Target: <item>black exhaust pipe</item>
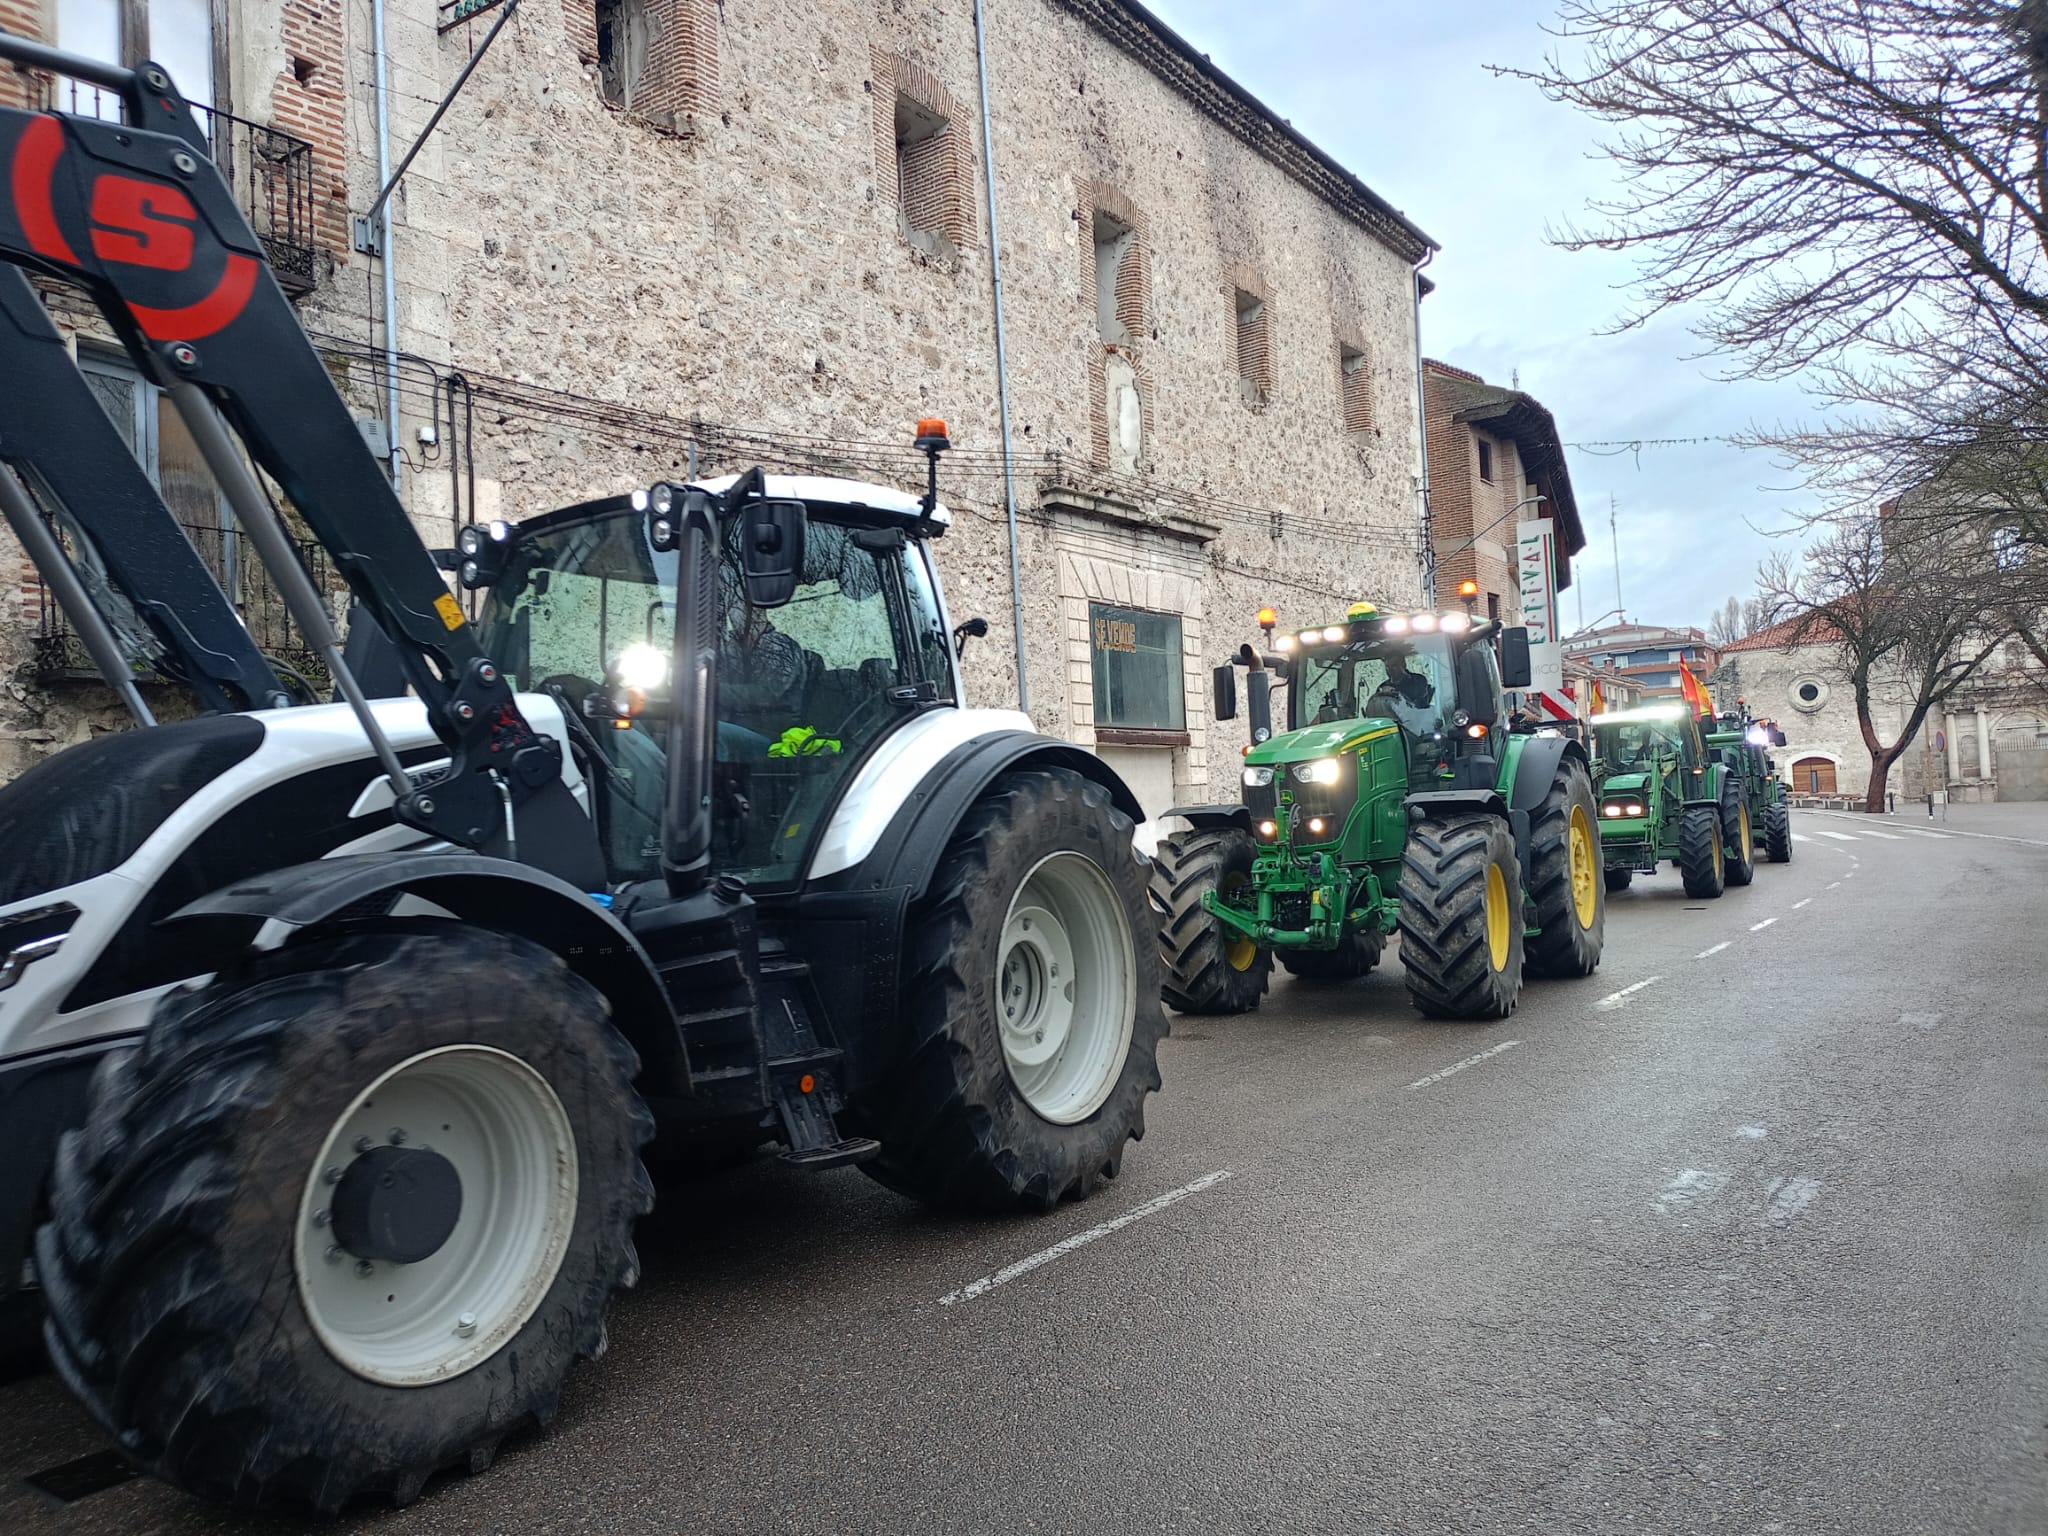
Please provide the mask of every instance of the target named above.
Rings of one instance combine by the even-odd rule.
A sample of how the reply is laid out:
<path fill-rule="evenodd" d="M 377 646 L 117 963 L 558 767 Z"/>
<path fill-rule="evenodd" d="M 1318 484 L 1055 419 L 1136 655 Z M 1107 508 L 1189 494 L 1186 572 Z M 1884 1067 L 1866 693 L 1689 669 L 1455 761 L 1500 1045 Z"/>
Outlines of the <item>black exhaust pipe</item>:
<path fill-rule="evenodd" d="M 718 712 L 717 663 L 722 616 L 719 606 L 719 532 L 715 496 L 691 486 L 680 491 L 672 535 L 677 549 L 677 616 L 662 865 L 669 892 L 680 899 L 704 889 L 711 876 L 712 794 Z"/>

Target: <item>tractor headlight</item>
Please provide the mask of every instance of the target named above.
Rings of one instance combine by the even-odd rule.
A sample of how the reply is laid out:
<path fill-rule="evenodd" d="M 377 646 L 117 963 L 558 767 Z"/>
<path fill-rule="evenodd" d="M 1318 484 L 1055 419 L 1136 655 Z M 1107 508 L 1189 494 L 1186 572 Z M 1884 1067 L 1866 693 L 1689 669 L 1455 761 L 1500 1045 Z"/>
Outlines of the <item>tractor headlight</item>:
<path fill-rule="evenodd" d="M 1295 765 L 1292 771 L 1295 779 L 1302 784 L 1335 784 L 1341 776 L 1341 761 L 1336 758 L 1323 758 Z"/>
<path fill-rule="evenodd" d="M 1644 808 L 1641 804 L 1631 803 L 1625 807 L 1625 814 L 1631 817 L 1641 816 L 1644 812 Z"/>
<path fill-rule="evenodd" d="M 656 647 L 640 642 L 626 647 L 612 665 L 612 675 L 621 684 L 630 689 L 648 690 L 658 688 L 669 681 L 670 657 Z"/>
<path fill-rule="evenodd" d="M 481 554 L 484 542 L 484 534 L 482 529 L 474 525 L 468 525 L 460 530 L 457 540 L 457 547 L 462 555 L 473 558 Z"/>
<path fill-rule="evenodd" d="M 1347 637 L 1347 630 L 1342 626 L 1332 625 L 1324 628 L 1321 632 L 1322 639 L 1328 643 L 1342 643 Z"/>
<path fill-rule="evenodd" d="M 1272 784 L 1274 777 L 1274 769 L 1269 766 L 1250 765 L 1243 768 L 1242 781 L 1246 787 L 1265 787 Z"/>
<path fill-rule="evenodd" d="M 1258 823 L 1257 830 L 1260 836 L 1271 839 L 1277 835 L 1278 827 L 1275 821 L 1268 819 Z"/>
<path fill-rule="evenodd" d="M 1603 815 L 1610 818 L 1620 818 L 1625 814 L 1624 809 L 1620 804 L 1609 803 L 1603 806 Z"/>
<path fill-rule="evenodd" d="M 1394 616 L 1386 619 L 1383 625 L 1383 632 L 1392 635 L 1400 635 L 1408 633 L 1410 628 L 1409 621 L 1404 617 Z"/>
<path fill-rule="evenodd" d="M 666 481 L 653 486 L 649 496 L 651 508 L 655 513 L 665 516 L 670 512 L 673 504 L 673 489 Z"/>
<path fill-rule="evenodd" d="M 1319 817 L 1309 818 L 1306 824 L 1308 832 L 1313 835 L 1320 835 L 1326 831 L 1326 819 Z"/>

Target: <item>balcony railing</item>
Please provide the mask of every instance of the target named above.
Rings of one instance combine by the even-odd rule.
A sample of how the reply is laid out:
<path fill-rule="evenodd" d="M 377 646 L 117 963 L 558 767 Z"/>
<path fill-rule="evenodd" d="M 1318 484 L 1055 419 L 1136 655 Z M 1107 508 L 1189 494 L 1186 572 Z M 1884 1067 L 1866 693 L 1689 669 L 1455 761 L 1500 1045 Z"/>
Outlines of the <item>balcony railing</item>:
<path fill-rule="evenodd" d="M 182 523 L 181 527 L 232 602 L 260 652 L 305 679 L 314 693 L 324 693 L 330 682 L 324 660 L 308 642 L 242 530 Z M 39 582 L 29 588 L 39 605 L 33 667 L 43 682 L 97 680 L 100 673 L 47 587 Z M 62 527 L 52 525 L 97 595 L 104 614 L 130 647 L 130 665 L 139 679 L 177 679 L 177 667 L 160 656 L 153 636 L 122 599 L 93 577 L 90 557 L 82 561 Z M 323 547 L 313 541 L 295 541 L 298 559 L 319 592 L 335 592 L 342 589 Z"/>
<path fill-rule="evenodd" d="M 193 108 L 207 136 L 214 161 L 264 247 L 280 285 L 294 295 L 306 293 L 315 286 L 317 250 L 314 146 L 290 133 L 194 103 Z M 41 109 L 118 120 L 122 114 L 119 99 L 101 88 L 68 77 L 41 76 Z"/>

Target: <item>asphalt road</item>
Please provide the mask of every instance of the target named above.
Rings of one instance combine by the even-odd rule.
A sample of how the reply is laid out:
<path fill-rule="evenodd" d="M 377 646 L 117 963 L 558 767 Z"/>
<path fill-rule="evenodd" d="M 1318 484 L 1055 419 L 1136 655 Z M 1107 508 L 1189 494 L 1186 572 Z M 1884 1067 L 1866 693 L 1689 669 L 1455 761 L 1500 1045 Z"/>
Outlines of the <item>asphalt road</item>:
<path fill-rule="evenodd" d="M 1794 860 L 1717 902 L 1687 902 L 1671 874 L 1612 899 L 1606 963 L 1591 981 L 1533 985 L 1514 1019 L 1489 1027 L 1423 1024 L 1405 1005 L 1397 965 L 1337 991 L 1279 981 L 1261 1013 L 1231 1020 L 1177 1019 L 1149 1135 L 1105 1194 L 1039 1219 L 977 1224 L 936 1220 L 848 1172 L 811 1177 L 765 1164 L 673 1196 L 643 1238 L 647 1277 L 615 1314 L 610 1355 L 577 1373 L 554 1431 L 511 1446 L 487 1475 L 442 1481 L 409 1510 L 368 1512 L 337 1527 L 385 1532 L 1953 1532 L 2043 1536 L 2048 1521 L 2048 820 L 1974 807 L 1968 825 L 1802 814 Z M 101 1449 L 52 1379 L 0 1389 L 0 1530 L 13 1533 L 268 1531 L 137 1479 L 60 1503 L 23 1480 Z M 1117 1221 L 1032 1268 L 1009 1267 Z"/>

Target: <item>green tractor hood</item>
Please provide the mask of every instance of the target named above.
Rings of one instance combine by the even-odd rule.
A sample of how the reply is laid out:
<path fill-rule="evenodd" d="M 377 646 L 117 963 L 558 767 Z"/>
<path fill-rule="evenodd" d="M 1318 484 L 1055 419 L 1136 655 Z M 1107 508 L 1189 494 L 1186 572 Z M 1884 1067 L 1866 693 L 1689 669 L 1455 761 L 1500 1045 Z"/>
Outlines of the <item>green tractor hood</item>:
<path fill-rule="evenodd" d="M 1600 783 L 1600 793 L 1609 796 L 1630 792 L 1647 790 L 1649 777 L 1647 773 L 1633 772 L 1607 776 Z"/>
<path fill-rule="evenodd" d="M 1256 766 L 1288 764 L 1336 755 L 1395 731 L 1397 727 L 1393 721 L 1377 718 L 1364 718 L 1313 725 L 1277 734 L 1252 749 L 1245 757 L 1246 764 Z"/>

